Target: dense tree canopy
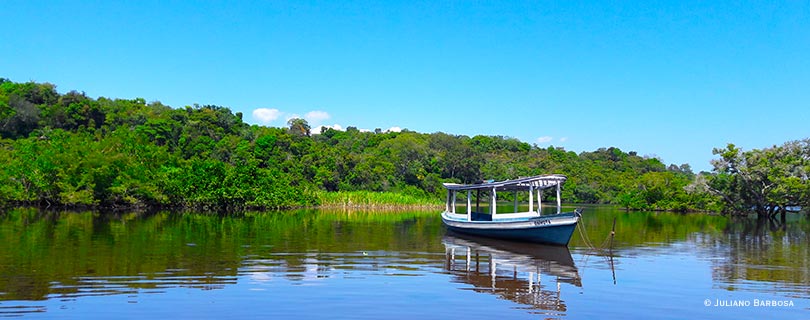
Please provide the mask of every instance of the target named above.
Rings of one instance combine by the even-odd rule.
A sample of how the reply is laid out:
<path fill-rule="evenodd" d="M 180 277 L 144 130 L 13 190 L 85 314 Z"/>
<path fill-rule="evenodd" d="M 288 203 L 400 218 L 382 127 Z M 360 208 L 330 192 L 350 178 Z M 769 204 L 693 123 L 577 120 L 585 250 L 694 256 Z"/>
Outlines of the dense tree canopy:
<path fill-rule="evenodd" d="M 16 83 L 0 78 L 0 203 L 75 206 L 289 207 L 317 205 L 319 193 L 335 191 L 389 191 L 420 197 L 443 198 L 442 182 L 468 183 L 484 179 L 503 179 L 546 173 L 566 174 L 569 178 L 563 191 L 563 199 L 574 202 L 619 204 L 627 208 L 657 210 L 719 210 L 724 203 L 718 189 L 734 190 L 745 177 L 739 177 L 738 165 L 728 165 L 730 172 L 718 167 L 718 174 L 695 175 L 688 164 L 667 166 L 655 157 L 644 157 L 614 148 L 605 148 L 578 154 L 555 147 L 541 148 L 512 138 L 499 136 L 461 136 L 444 133 L 390 132 L 362 132 L 350 126 L 345 132 L 327 128 L 315 133 L 304 119 L 292 119 L 282 128 L 244 124 L 241 114 L 219 106 L 197 105 L 174 109 L 157 102 L 148 103 L 143 99 L 94 99 L 76 91 L 60 94 L 48 83 Z M 781 176 L 797 171 L 794 166 L 766 172 L 785 186 L 769 191 L 769 198 L 794 197 L 802 201 L 777 202 L 780 205 L 795 205 L 807 200 L 807 173 Z M 762 156 L 762 162 L 781 155 L 775 150 Z"/>
<path fill-rule="evenodd" d="M 792 141 L 779 146 L 758 150 L 744 151 L 731 144 L 724 148 L 714 150 L 714 153 L 722 157 L 712 161 L 716 175 L 703 182 L 707 190 L 722 197 L 726 204 L 724 210 L 731 212 L 743 212 L 754 211 L 761 215 L 772 215 L 781 212 L 810 207 L 810 139 Z"/>

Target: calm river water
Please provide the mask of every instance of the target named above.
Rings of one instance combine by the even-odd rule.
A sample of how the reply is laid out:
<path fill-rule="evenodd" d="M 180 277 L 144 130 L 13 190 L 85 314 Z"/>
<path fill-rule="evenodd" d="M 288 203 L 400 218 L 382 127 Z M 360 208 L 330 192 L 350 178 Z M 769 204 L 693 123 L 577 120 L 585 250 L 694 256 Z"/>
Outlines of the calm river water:
<path fill-rule="evenodd" d="M 568 248 L 469 238 L 447 233 L 437 212 L 404 212 L 396 213 L 297 211 L 227 215 L 176 213 L 134 214 L 59 213 L 16 208 L 0 214 L 0 317 L 45 318 L 142 318 L 391 319 L 671 319 L 810 318 L 810 218 L 792 214 L 785 222 L 715 216 L 621 211 L 610 207 L 585 207 L 581 233 L 577 230 Z M 591 249 L 607 245 L 614 218 L 617 228 L 611 251 Z"/>

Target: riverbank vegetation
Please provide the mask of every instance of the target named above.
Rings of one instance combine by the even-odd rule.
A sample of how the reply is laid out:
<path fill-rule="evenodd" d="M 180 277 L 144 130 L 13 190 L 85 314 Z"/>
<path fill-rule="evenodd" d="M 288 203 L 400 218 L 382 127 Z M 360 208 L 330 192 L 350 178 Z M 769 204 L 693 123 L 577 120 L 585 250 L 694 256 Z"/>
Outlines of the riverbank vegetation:
<path fill-rule="evenodd" d="M 617 204 L 630 209 L 686 211 L 690 210 L 729 211 L 808 207 L 808 140 L 766 150 L 745 152 L 731 146 L 716 151 L 722 158 L 716 161 L 714 172 L 694 174 L 688 164 L 666 166 L 660 159 L 610 147 L 580 154 L 555 147 L 542 148 L 505 136 L 465 136 L 438 133 L 363 131 L 350 127 L 343 131 L 328 129 L 313 133 L 305 119 L 291 119 L 284 128 L 245 124 L 242 114 L 221 106 L 199 105 L 176 108 L 142 99 L 92 98 L 74 90 L 60 95 L 53 84 L 28 82 L 20 84 L 0 78 L 0 204 L 72 207 L 172 207 L 214 209 L 285 208 L 324 205 L 370 204 L 423 205 L 444 201 L 442 182 L 470 183 L 484 179 L 503 179 L 546 173 L 557 173 L 569 176 L 562 195 L 567 202 Z M 753 207 L 746 200 L 759 201 Z M 544 199 L 554 199 L 550 192 Z"/>
<path fill-rule="evenodd" d="M 416 196 L 400 192 L 349 191 L 322 191 L 317 193 L 317 197 L 320 207 L 331 208 L 344 208 L 348 209 L 361 208 L 365 208 L 394 209 L 401 208 L 410 210 L 418 207 L 431 208 L 439 208 L 443 206 L 443 202 L 439 199 L 434 197 Z"/>

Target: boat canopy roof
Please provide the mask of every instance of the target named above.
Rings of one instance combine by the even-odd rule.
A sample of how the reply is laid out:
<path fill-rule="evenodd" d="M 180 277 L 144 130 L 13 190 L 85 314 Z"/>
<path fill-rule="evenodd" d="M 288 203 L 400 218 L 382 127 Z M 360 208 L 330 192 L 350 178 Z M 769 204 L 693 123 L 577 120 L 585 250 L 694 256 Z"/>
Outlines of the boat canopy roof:
<path fill-rule="evenodd" d="M 535 189 L 543 189 L 555 187 L 564 183 L 567 178 L 566 176 L 558 174 L 553 174 L 549 175 L 541 175 L 521 178 L 510 180 L 488 182 L 473 184 L 442 183 L 446 189 L 455 191 L 464 190 L 489 189 L 495 188 L 497 191 L 528 190 L 531 186 Z"/>

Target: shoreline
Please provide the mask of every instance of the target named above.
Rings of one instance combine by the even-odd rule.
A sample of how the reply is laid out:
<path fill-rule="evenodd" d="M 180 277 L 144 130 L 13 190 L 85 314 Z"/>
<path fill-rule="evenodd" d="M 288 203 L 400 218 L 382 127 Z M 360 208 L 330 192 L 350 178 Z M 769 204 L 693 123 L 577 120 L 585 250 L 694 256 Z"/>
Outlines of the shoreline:
<path fill-rule="evenodd" d="M 0 205 L 0 210 L 8 210 L 18 208 L 30 208 L 45 211 L 75 212 L 90 211 L 98 211 L 114 213 L 135 212 L 148 212 L 167 211 L 188 212 L 213 212 L 232 213 L 256 211 L 280 211 L 308 209 L 313 210 L 333 210 L 337 209 L 346 210 L 374 210 L 397 211 L 424 209 L 441 209 L 444 204 L 408 204 L 386 203 L 350 203 L 346 204 L 336 203 L 282 207 L 241 206 L 223 205 L 195 205 L 191 206 L 157 205 L 73 205 L 49 204 L 45 205 L 34 203 L 5 203 Z"/>
<path fill-rule="evenodd" d="M 97 211 L 114 213 L 172 211 L 183 212 L 208 212 L 231 213 L 265 211 L 312 210 L 378 210 L 390 212 L 395 211 L 422 210 L 440 210 L 444 207 L 444 203 L 392 203 L 365 201 L 349 201 L 345 202 L 334 202 L 315 205 L 309 205 L 281 207 L 243 206 L 223 205 L 194 205 L 190 206 L 176 205 L 74 205 L 23 203 L 6 203 L 0 204 L 0 210 L 8 210 L 16 208 L 30 208 L 45 211 L 77 212 L 88 211 Z M 590 206 L 613 206 L 626 213 L 645 212 L 651 212 L 656 213 L 660 212 L 675 213 L 687 215 L 695 214 L 704 215 L 736 217 L 756 214 L 755 212 L 743 213 L 724 213 L 708 211 L 643 210 L 623 208 L 613 204 L 593 204 L 582 203 L 578 204 L 564 204 L 564 206 L 581 206 L 586 209 Z M 791 214 L 800 214 L 803 212 L 785 212 Z"/>

